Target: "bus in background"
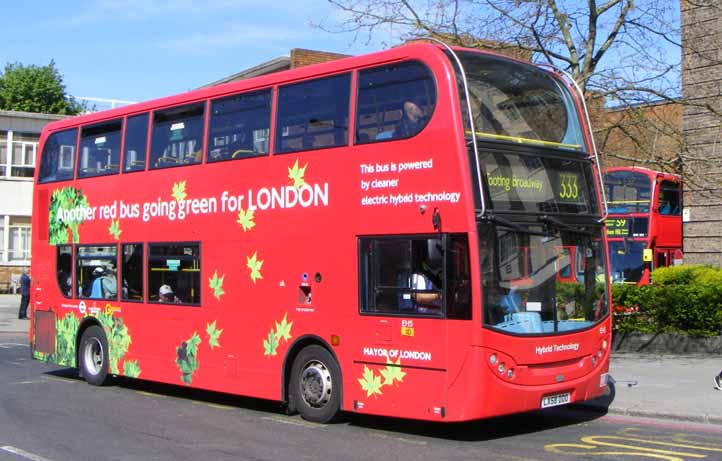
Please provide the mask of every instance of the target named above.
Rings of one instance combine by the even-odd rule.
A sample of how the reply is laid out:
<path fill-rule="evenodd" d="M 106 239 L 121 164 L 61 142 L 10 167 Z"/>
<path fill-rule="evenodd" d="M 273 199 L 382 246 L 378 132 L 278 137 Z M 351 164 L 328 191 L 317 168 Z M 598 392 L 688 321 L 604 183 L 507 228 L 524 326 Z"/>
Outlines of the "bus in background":
<path fill-rule="evenodd" d="M 678 175 L 655 171 L 640 167 L 616 167 L 605 169 L 604 180 L 609 206 L 609 215 L 606 221 L 606 230 L 608 242 L 611 277 L 613 283 L 632 283 L 641 285 L 650 283 L 650 276 L 654 268 L 682 264 L 682 178 Z"/>
<path fill-rule="evenodd" d="M 558 73 L 500 56 L 438 44 L 420 43 L 205 89 L 52 123 L 44 130 L 34 192 L 32 353 L 36 359 L 77 368 L 86 381 L 97 386 L 116 375 L 280 401 L 306 419 L 325 423 L 343 411 L 436 421 L 461 421 L 527 411 L 595 398 L 606 391 L 611 331 L 601 176 L 578 89 Z M 557 249 L 573 248 L 585 277 L 565 282 L 556 277 L 573 263 Z"/>

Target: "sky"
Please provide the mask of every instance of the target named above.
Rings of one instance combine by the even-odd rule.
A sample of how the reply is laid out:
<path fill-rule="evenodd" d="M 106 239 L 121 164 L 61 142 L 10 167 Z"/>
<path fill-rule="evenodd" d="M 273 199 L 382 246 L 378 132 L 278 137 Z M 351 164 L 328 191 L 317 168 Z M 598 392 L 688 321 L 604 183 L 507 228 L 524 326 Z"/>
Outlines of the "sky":
<path fill-rule="evenodd" d="M 186 91 L 281 56 L 288 56 L 291 48 L 304 48 L 348 54 L 361 54 L 381 49 L 381 42 L 368 44 L 350 34 L 331 34 L 311 25 L 320 21 L 333 22 L 338 14 L 325 0 L 38 0 L 22 2 L 3 2 L 0 35 L 0 69 L 8 63 L 46 65 L 53 59 L 69 95 L 132 101 L 143 101 Z"/>

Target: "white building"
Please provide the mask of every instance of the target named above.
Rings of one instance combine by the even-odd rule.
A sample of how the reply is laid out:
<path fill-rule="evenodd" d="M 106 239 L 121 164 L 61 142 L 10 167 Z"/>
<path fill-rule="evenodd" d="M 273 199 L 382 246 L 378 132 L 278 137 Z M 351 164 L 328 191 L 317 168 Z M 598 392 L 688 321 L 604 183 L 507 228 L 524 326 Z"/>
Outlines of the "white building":
<path fill-rule="evenodd" d="M 18 280 L 23 267 L 28 267 L 30 263 L 30 254 L 33 177 L 38 156 L 38 141 L 43 127 L 52 121 L 63 119 L 66 116 L 9 111 L 0 111 L 0 293 L 11 289 L 11 283 Z"/>

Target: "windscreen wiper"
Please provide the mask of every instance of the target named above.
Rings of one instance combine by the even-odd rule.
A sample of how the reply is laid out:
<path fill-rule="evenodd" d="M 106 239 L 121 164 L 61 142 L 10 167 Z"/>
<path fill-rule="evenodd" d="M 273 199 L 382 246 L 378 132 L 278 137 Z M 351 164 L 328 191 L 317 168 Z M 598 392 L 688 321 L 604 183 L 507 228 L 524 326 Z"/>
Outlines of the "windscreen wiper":
<path fill-rule="evenodd" d="M 480 210 L 477 210 L 477 219 L 481 221 L 485 221 L 490 223 L 494 223 L 513 230 L 533 235 L 546 235 L 542 232 L 532 230 L 527 227 L 520 224 L 515 223 L 507 219 L 497 215 L 488 212 L 483 215 L 480 214 Z"/>
<path fill-rule="evenodd" d="M 585 228 L 581 228 L 575 227 L 563 222 L 557 218 L 552 216 L 547 215 L 543 215 L 538 217 L 538 221 L 546 225 L 551 226 L 559 230 L 566 231 L 587 236 L 594 236 L 595 234 L 589 231 Z"/>

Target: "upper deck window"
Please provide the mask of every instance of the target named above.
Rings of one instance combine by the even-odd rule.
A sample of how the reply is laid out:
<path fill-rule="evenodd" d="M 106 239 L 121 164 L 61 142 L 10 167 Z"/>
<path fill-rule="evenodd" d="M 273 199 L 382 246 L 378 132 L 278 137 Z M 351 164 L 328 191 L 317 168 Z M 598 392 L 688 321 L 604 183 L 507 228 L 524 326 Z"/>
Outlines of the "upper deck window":
<path fill-rule="evenodd" d="M 677 216 L 681 214 L 680 199 L 680 188 L 678 183 L 671 181 L 662 181 L 660 184 L 658 202 L 658 209 L 660 214 L 667 215 Z"/>
<path fill-rule="evenodd" d="M 78 178 L 115 174 L 119 172 L 121 141 L 121 136 L 122 120 L 115 120 L 99 124 L 82 128 L 80 147 L 80 155 L 78 163 Z"/>
<path fill-rule="evenodd" d="M 271 116 L 271 90 L 265 90 L 259 92 L 237 95 L 218 100 L 212 101 L 207 161 L 212 162 L 231 159 L 236 159 L 268 154 Z"/>
<path fill-rule="evenodd" d="M 416 135 L 425 127 L 434 110 L 436 99 L 436 88 L 432 74 L 423 64 L 416 62 L 406 62 L 359 71 L 357 122 L 355 143 L 364 143 L 382 140 L 406 138 Z"/>
<path fill-rule="evenodd" d="M 78 129 L 72 129 L 51 134 L 47 139 L 44 146 L 38 179 L 38 183 L 43 183 L 73 179 L 73 171 Z"/>
<path fill-rule="evenodd" d="M 275 141 L 275 152 L 284 153 L 321 148 L 340 146 L 348 144 L 349 107 L 350 93 L 350 73 L 309 81 L 281 87 L 279 91 Z"/>
<path fill-rule="evenodd" d="M 608 201 L 608 210 L 610 214 L 623 213 L 648 213 L 650 208 L 651 192 L 651 179 L 643 173 L 631 171 L 615 171 L 604 174 L 604 180 Z"/>
<path fill-rule="evenodd" d="M 584 141 L 578 114 L 574 103 L 569 93 L 552 74 L 531 65 L 520 63 L 504 58 L 469 52 L 458 52 L 466 75 L 476 136 L 482 139 L 539 145 L 572 150 L 584 150 Z M 468 115 L 465 104 L 462 104 L 462 114 L 468 127 Z"/>
<path fill-rule="evenodd" d="M 147 146 L 148 126 L 148 121 L 149 115 L 147 113 L 136 116 L 129 117 L 126 123 L 124 152 L 125 150 L 124 161 L 124 171 L 137 171 L 145 169 L 145 163 Z"/>
<path fill-rule="evenodd" d="M 199 163 L 201 162 L 203 145 L 204 117 L 204 103 L 198 103 L 155 112 L 154 112 L 150 165 L 151 169 Z"/>

